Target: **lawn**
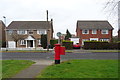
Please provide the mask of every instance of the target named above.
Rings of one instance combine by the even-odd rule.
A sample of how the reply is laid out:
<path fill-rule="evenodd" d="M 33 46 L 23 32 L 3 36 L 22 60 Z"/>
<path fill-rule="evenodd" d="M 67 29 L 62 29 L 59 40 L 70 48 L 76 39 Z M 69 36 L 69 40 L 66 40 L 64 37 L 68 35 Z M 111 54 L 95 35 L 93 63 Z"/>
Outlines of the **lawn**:
<path fill-rule="evenodd" d="M 67 61 L 60 64 L 48 66 L 45 70 L 43 70 L 41 74 L 38 74 L 40 75 L 36 77 L 39 78 L 118 78 L 118 60 L 69 60 L 71 61 Z"/>
<path fill-rule="evenodd" d="M 35 62 L 27 60 L 2 60 L 2 77 L 5 78 L 9 78 L 13 76 L 19 72 L 20 71 L 26 68 L 35 63 Z M 0 60 L 0 62 L 1 62 L 1 61 Z"/>

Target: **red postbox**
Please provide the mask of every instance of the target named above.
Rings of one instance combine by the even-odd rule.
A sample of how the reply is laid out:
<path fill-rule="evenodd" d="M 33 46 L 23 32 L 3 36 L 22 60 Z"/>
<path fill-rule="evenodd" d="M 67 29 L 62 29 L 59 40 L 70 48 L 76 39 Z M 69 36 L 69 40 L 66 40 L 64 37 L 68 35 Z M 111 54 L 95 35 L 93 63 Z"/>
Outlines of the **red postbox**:
<path fill-rule="evenodd" d="M 59 44 L 55 44 L 55 57 L 54 55 L 55 59 L 55 64 L 60 64 L 60 55 L 65 55 L 65 47 L 61 47 L 61 45 Z"/>
<path fill-rule="evenodd" d="M 61 46 L 60 49 L 60 55 L 65 55 L 65 47 Z"/>

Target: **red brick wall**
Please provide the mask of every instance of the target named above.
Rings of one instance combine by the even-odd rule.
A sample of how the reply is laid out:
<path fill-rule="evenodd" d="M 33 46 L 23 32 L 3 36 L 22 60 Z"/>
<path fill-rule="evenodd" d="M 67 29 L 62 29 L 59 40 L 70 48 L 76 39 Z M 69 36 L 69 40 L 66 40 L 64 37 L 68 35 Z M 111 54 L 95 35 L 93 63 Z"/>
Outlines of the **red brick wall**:
<path fill-rule="evenodd" d="M 92 30 L 89 30 L 89 34 L 82 34 L 82 30 L 78 29 L 77 30 L 76 35 L 78 35 L 76 36 L 80 38 L 80 44 L 82 44 L 82 39 L 89 39 L 90 41 L 90 38 L 98 38 L 100 41 L 100 38 L 109 38 L 111 42 L 112 38 L 112 30 L 109 30 L 108 34 L 101 34 L 101 30 L 97 30 L 97 34 L 92 34 Z"/>

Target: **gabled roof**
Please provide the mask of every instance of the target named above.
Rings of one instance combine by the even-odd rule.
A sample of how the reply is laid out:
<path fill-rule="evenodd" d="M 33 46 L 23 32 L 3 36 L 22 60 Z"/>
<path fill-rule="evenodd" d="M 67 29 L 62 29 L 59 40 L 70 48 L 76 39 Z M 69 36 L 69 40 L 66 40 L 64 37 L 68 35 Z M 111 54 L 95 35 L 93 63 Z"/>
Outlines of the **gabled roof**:
<path fill-rule="evenodd" d="M 5 27 L 5 25 L 1 19 L 0 22 L 1 28 L 2 26 Z"/>
<path fill-rule="evenodd" d="M 88 21 L 90 20 L 80 20 L 78 21 L 77 22 L 77 27 L 81 29 L 113 29 L 113 28 L 109 22 L 108 21 L 104 21 L 100 20 L 99 21 L 93 20 Z"/>
<path fill-rule="evenodd" d="M 7 29 L 51 29 L 52 27 L 52 22 L 50 21 L 13 21 L 8 25 Z"/>

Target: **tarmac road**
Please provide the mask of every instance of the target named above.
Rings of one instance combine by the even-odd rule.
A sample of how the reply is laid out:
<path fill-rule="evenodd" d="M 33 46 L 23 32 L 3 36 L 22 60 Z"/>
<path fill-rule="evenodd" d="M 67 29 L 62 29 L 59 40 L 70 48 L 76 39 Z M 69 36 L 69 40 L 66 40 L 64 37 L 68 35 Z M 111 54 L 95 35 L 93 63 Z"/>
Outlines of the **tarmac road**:
<path fill-rule="evenodd" d="M 1 56 L 2 54 L 2 59 L 5 60 L 13 59 L 14 60 L 54 60 L 54 53 L 33 53 L 29 52 L 31 53 L 0 53 Z M 78 59 L 118 59 L 118 53 L 66 53 L 66 55 L 61 55 L 61 60 L 65 60 Z"/>

